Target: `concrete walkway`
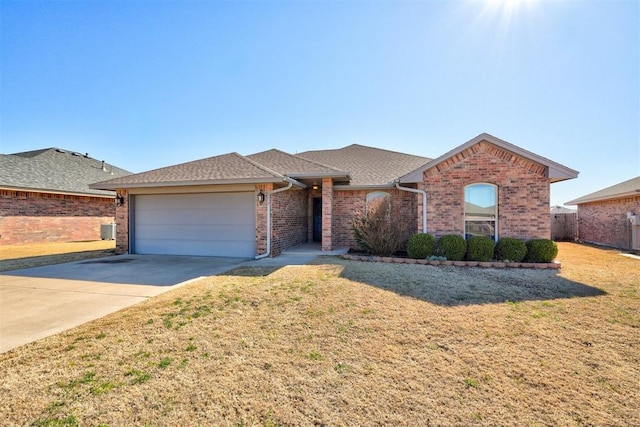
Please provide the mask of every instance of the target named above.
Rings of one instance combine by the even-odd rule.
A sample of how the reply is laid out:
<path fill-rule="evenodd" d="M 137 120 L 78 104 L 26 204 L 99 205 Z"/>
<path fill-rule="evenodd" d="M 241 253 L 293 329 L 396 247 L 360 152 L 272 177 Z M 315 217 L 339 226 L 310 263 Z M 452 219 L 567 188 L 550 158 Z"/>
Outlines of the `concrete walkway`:
<path fill-rule="evenodd" d="M 349 249 L 347 248 L 339 248 L 332 251 L 322 251 L 320 243 L 310 242 L 293 247 L 282 252 L 279 256 L 272 258 L 265 258 L 257 260 L 253 260 L 243 263 L 244 266 L 259 266 L 272 267 L 292 265 L 303 265 L 309 263 L 318 256 L 329 255 L 339 255 L 347 253 Z"/>

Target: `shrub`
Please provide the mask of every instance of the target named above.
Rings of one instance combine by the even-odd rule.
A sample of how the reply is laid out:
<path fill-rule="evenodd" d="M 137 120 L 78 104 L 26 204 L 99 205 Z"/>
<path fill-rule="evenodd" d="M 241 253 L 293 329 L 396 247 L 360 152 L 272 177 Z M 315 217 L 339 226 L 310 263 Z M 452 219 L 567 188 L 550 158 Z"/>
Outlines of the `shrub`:
<path fill-rule="evenodd" d="M 516 238 L 506 237 L 498 240 L 495 249 L 495 255 L 498 260 L 503 261 L 521 262 L 525 257 L 527 253 L 527 248 L 525 242 Z"/>
<path fill-rule="evenodd" d="M 558 250 L 557 244 L 551 240 L 547 239 L 533 239 L 526 242 L 527 252 L 526 261 L 544 263 L 551 262 L 557 256 Z"/>
<path fill-rule="evenodd" d="M 428 257 L 433 255 L 435 250 L 435 244 L 436 242 L 434 236 L 426 233 L 417 233 L 412 235 L 408 242 L 407 249 L 407 253 L 409 258 L 420 259 L 425 259 Z"/>
<path fill-rule="evenodd" d="M 408 225 L 404 222 L 394 219 L 391 214 L 391 205 L 390 198 L 382 198 L 376 200 L 368 207 L 366 211 L 355 216 L 352 226 L 355 240 L 360 248 L 369 253 L 378 256 L 389 256 L 395 253 L 399 248 L 407 233 Z"/>
<path fill-rule="evenodd" d="M 491 238 L 486 236 L 472 236 L 467 241 L 466 259 L 470 261 L 476 261 L 487 262 L 492 260 L 494 256 L 495 241 Z"/>
<path fill-rule="evenodd" d="M 465 255 L 466 249 L 466 242 L 463 237 L 459 235 L 445 235 L 439 238 L 437 245 L 437 249 L 438 255 L 443 256 L 452 261 L 459 261 L 463 260 Z"/>

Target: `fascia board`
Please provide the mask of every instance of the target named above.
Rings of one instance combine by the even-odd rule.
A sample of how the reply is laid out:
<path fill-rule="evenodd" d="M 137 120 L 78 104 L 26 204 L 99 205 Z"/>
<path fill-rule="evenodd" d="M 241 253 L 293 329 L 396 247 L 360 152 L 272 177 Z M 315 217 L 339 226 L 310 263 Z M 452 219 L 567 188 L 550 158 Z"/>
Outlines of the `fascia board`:
<path fill-rule="evenodd" d="M 199 180 L 159 182 L 147 183 L 143 183 L 125 182 L 121 183 L 105 184 L 98 183 L 90 185 L 91 188 L 110 190 L 132 188 L 143 188 L 164 187 L 187 186 L 215 185 L 236 184 L 251 184 L 274 183 L 282 182 L 284 178 L 277 178 L 251 178 L 237 179 L 215 180 Z"/>
<path fill-rule="evenodd" d="M 576 205 L 594 202 L 602 201 L 611 200 L 628 197 L 634 197 L 640 195 L 640 188 L 639 190 L 631 191 L 610 195 L 604 196 L 588 197 L 583 197 L 575 199 L 565 203 L 565 205 Z"/>
<path fill-rule="evenodd" d="M 336 185 L 331 188 L 339 190 L 364 190 L 387 189 L 391 189 L 395 188 L 395 184 L 391 183 L 392 184 L 385 184 L 363 185 Z"/>
<path fill-rule="evenodd" d="M 44 188 L 22 187 L 0 186 L 0 190 L 19 191 L 24 192 L 53 194 L 66 195 L 87 197 L 106 198 L 115 198 L 115 193 L 111 194 L 84 193 L 80 192 L 68 192 L 57 190 L 53 190 Z M 97 189 L 98 190 L 108 191 L 111 192 L 111 190 Z"/>

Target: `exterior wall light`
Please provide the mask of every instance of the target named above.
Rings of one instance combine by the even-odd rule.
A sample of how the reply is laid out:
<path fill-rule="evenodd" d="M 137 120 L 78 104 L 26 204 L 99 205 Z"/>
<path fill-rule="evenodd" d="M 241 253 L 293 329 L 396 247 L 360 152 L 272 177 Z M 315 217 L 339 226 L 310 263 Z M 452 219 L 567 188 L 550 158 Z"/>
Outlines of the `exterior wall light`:
<path fill-rule="evenodd" d="M 256 196 L 257 201 L 261 204 L 265 201 L 265 195 L 262 190 Z"/>
<path fill-rule="evenodd" d="M 124 205 L 125 201 L 124 197 L 121 195 L 117 194 L 115 198 L 116 206 L 119 207 Z"/>

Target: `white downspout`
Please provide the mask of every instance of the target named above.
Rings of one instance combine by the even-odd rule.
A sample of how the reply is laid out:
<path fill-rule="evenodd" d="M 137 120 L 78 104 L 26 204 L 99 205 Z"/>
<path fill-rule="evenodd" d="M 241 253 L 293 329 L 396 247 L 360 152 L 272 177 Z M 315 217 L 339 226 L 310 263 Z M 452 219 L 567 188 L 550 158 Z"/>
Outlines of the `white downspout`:
<path fill-rule="evenodd" d="M 400 186 L 398 180 L 395 183 L 396 188 L 400 190 L 420 194 L 422 195 L 422 203 L 423 223 L 422 225 L 423 233 L 427 233 L 427 194 L 425 190 L 416 189 L 405 187 Z"/>
<path fill-rule="evenodd" d="M 255 256 L 255 259 L 261 259 L 269 256 L 271 251 L 271 195 L 291 189 L 294 183 L 290 182 L 286 187 L 279 188 L 275 190 L 270 191 L 266 193 L 267 212 L 266 219 L 267 232 L 266 241 L 266 252 L 263 254 Z"/>

